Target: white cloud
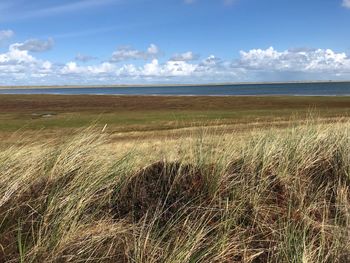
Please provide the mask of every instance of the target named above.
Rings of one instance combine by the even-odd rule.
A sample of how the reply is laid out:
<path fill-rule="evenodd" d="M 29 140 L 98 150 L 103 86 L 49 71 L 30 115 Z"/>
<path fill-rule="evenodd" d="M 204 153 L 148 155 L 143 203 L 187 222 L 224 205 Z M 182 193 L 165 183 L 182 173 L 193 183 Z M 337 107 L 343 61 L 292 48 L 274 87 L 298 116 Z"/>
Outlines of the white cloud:
<path fill-rule="evenodd" d="M 191 76 L 195 71 L 197 67 L 197 65 L 195 64 L 191 64 L 184 61 L 168 61 L 164 66 L 165 73 L 170 76 Z"/>
<path fill-rule="evenodd" d="M 190 60 L 190 54 L 180 54 L 176 61 L 172 58 L 167 61 L 161 61 L 155 57 L 159 52 L 158 46 L 152 45 L 144 51 L 140 51 L 132 49 L 119 49 L 127 52 L 121 56 L 124 60 L 133 59 L 152 59 L 143 64 L 137 63 L 116 63 L 110 62 L 96 63 L 92 65 L 81 64 L 75 60 L 62 65 L 36 58 L 26 50 L 19 49 L 17 44 L 12 44 L 7 52 L 0 54 L 0 84 L 65 84 L 73 83 L 78 84 L 107 83 L 154 82 L 209 82 L 282 80 L 343 79 L 350 79 L 350 58 L 344 53 L 334 51 L 330 49 L 292 49 L 279 51 L 272 47 L 265 49 L 254 49 L 240 52 L 240 57 L 235 60 L 224 60 L 212 55 L 200 61 Z"/>
<path fill-rule="evenodd" d="M 108 62 L 106 62 L 99 64 L 91 66 L 80 66 L 75 62 L 68 62 L 60 71 L 60 73 L 66 75 L 75 74 L 88 75 L 109 74 L 116 72 L 116 66 Z"/>
<path fill-rule="evenodd" d="M 149 48 L 147 50 L 147 54 L 150 56 L 158 56 L 160 52 L 159 48 L 154 44 L 151 44 Z"/>
<path fill-rule="evenodd" d="M 197 69 L 197 65 L 190 64 L 183 61 L 169 61 L 161 65 L 157 59 L 153 59 L 152 61 L 142 66 L 138 67 L 132 64 L 124 65 L 119 67 L 114 64 L 107 62 L 102 63 L 94 66 L 80 66 L 75 62 L 69 62 L 61 69 L 60 73 L 65 75 L 80 74 L 94 75 L 105 74 L 110 74 L 116 76 L 142 77 L 143 76 L 164 77 L 185 76 L 189 76 Z"/>
<path fill-rule="evenodd" d="M 14 31 L 10 30 L 1 30 L 0 33 L 0 44 L 8 40 L 14 36 Z"/>
<path fill-rule="evenodd" d="M 188 52 L 173 55 L 173 57 L 169 60 L 176 61 L 192 61 L 198 59 L 199 56 L 198 55 L 193 53 L 192 51 L 188 51 Z"/>
<path fill-rule="evenodd" d="M 100 80 L 118 82 L 123 83 L 131 80 L 160 82 L 165 81 L 183 82 L 242 81 L 281 80 L 316 79 L 333 79 L 346 78 L 350 77 L 350 60 L 345 53 L 338 53 L 328 49 L 294 49 L 278 51 L 271 47 L 267 49 L 255 49 L 240 52 L 240 58 L 233 61 L 224 60 L 212 55 L 196 63 L 188 61 L 171 59 L 163 63 L 156 59 L 139 66 L 132 64 L 117 65 L 113 63 L 107 62 L 91 66 L 80 66 L 74 62 L 70 62 L 61 70 L 60 74 L 71 75 L 76 75 L 79 79 Z"/>
<path fill-rule="evenodd" d="M 350 0 L 343 0 L 342 5 L 344 6 L 342 7 L 349 8 L 350 8 Z"/>
<path fill-rule="evenodd" d="M 168 61 L 162 65 L 161 65 L 157 59 L 155 59 L 151 62 L 144 65 L 144 66 L 140 71 L 140 75 L 143 76 L 165 77 L 187 76 L 190 76 L 196 69 L 197 65 L 186 63 L 188 62 L 182 61 Z"/>
<path fill-rule="evenodd" d="M 19 50 L 16 44 L 12 44 L 6 53 L 0 53 L 0 84 L 19 84 L 27 84 L 37 78 L 44 79 L 51 75 L 54 71 L 52 62 L 47 61 L 38 59 L 29 54 L 27 50 Z"/>
<path fill-rule="evenodd" d="M 61 73 L 64 74 L 79 74 L 86 73 L 84 69 L 84 68 L 78 66 L 76 62 L 69 62 L 62 68 Z"/>
<path fill-rule="evenodd" d="M 130 60 L 146 60 L 158 57 L 160 53 L 159 49 L 156 45 L 152 44 L 146 49 L 148 50 L 144 51 L 143 51 L 135 49 L 129 46 L 127 46 L 119 47 L 112 55 L 111 62 L 118 62 Z"/>
<path fill-rule="evenodd" d="M 208 66 L 216 66 L 223 61 L 219 58 L 218 59 L 215 55 L 211 55 L 209 56 L 205 59 L 202 61 L 201 65 Z"/>
<path fill-rule="evenodd" d="M 135 65 L 131 64 L 126 64 L 117 69 L 116 75 L 117 74 L 119 76 L 128 78 L 129 77 L 137 77 L 139 74 L 139 70 Z"/>
<path fill-rule="evenodd" d="M 24 64 L 33 63 L 37 60 L 34 57 L 28 54 L 28 51 L 23 50 L 19 50 L 17 47 L 17 44 L 14 44 L 9 47 L 9 51 L 6 53 L 0 54 L 0 65 L 13 65 Z"/>
<path fill-rule="evenodd" d="M 157 76 L 159 75 L 161 70 L 159 64 L 159 63 L 157 59 L 153 59 L 151 63 L 148 63 L 144 65 L 143 69 L 140 73 L 145 76 Z"/>
<path fill-rule="evenodd" d="M 275 50 L 272 46 L 269 48 L 264 50 L 260 49 L 254 49 L 247 52 L 243 51 L 240 52 L 241 57 L 236 66 L 249 70 L 273 71 L 280 72 L 286 71 L 299 72 L 317 72 L 321 73 L 325 72 L 332 73 L 349 73 L 350 69 L 350 60 L 345 53 L 337 53 L 330 49 L 300 49 L 280 51 Z"/>
<path fill-rule="evenodd" d="M 22 43 L 15 44 L 17 49 L 22 50 L 26 50 L 32 52 L 42 52 L 47 51 L 53 48 L 54 44 L 54 40 L 51 38 L 47 39 L 49 40 L 30 39 Z"/>

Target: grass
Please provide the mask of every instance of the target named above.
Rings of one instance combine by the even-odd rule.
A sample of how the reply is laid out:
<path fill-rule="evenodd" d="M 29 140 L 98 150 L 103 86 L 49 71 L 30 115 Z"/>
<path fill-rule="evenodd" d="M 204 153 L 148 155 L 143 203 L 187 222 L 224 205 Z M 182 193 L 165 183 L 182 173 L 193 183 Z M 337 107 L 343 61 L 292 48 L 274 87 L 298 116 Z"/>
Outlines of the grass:
<path fill-rule="evenodd" d="M 92 123 L 107 124 L 111 132 L 155 131 L 176 129 L 193 126 L 232 125 L 258 122 L 263 123 L 274 121 L 287 121 L 293 116 L 303 120 L 310 110 L 317 111 L 322 118 L 335 118 L 348 116 L 350 109 L 350 97 L 260 97 L 256 96 L 246 97 L 173 97 L 151 96 L 72 96 L 50 95 L 0 95 L 0 132 L 12 132 L 19 129 L 32 131 L 39 130 L 51 130 L 74 129 L 91 125 Z"/>
<path fill-rule="evenodd" d="M 15 144 L 0 143 L 0 255 L 0 262 L 231 262 L 350 262 L 349 232 L 350 222 L 350 151 L 350 123 L 346 121 L 327 123 L 316 120 L 308 120 L 304 125 L 290 124 L 283 129 L 272 128 L 257 132 L 245 132 L 244 136 L 239 136 L 235 133 L 219 135 L 206 128 L 194 134 L 190 132 L 181 140 L 175 139 L 173 143 L 141 147 L 140 141 L 131 141 L 128 149 L 112 141 L 110 134 L 90 128 L 65 137 L 61 141 L 44 140 Z"/>

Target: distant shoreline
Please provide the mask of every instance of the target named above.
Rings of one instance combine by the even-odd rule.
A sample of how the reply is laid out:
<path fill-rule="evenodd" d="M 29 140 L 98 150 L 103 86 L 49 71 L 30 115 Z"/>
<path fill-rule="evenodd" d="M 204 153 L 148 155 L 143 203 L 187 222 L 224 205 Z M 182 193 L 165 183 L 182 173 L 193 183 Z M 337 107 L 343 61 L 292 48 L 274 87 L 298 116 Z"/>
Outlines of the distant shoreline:
<path fill-rule="evenodd" d="M 29 86 L 10 86 L 0 85 L 0 89 L 56 89 L 58 88 L 62 89 L 81 88 L 117 88 L 152 87 L 189 87 L 212 86 L 227 86 L 250 85 L 268 85 L 291 84 L 313 84 L 318 83 L 322 84 L 329 83 L 350 83 L 350 79 L 349 81 L 300 81 L 278 82 L 239 82 L 215 83 L 193 84 L 126 84 L 96 85 L 55 85 L 35 86 L 37 85 Z"/>

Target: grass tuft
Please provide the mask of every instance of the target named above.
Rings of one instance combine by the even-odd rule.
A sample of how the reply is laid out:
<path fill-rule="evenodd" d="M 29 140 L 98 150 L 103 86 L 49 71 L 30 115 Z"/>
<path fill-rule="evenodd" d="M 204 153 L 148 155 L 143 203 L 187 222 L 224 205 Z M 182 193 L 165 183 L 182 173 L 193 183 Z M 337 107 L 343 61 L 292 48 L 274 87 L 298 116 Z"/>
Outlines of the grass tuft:
<path fill-rule="evenodd" d="M 183 144 L 179 138 L 176 149 L 170 154 L 161 156 L 167 149 L 140 148 L 137 143 L 127 151 L 110 142 L 108 134 L 96 132 L 95 128 L 89 128 L 59 142 L 39 142 L 0 146 L 0 262 L 229 262 L 350 262 L 350 230 L 350 123 L 344 121 L 337 123 L 323 124 L 313 119 L 303 125 L 291 125 L 283 129 L 274 128 L 244 136 L 229 135 L 213 136 L 207 131 L 190 135 Z"/>

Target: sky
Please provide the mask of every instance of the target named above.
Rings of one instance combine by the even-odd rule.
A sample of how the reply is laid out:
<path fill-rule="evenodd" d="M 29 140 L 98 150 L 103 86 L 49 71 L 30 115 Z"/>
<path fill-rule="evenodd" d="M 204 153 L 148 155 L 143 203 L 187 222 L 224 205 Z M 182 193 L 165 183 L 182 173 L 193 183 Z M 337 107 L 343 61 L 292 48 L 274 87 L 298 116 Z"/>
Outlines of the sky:
<path fill-rule="evenodd" d="M 350 0 L 177 0 L 0 0 L 0 85 L 55 85 L 184 83 L 252 82 L 267 81 L 336 80 L 350 80 Z"/>

